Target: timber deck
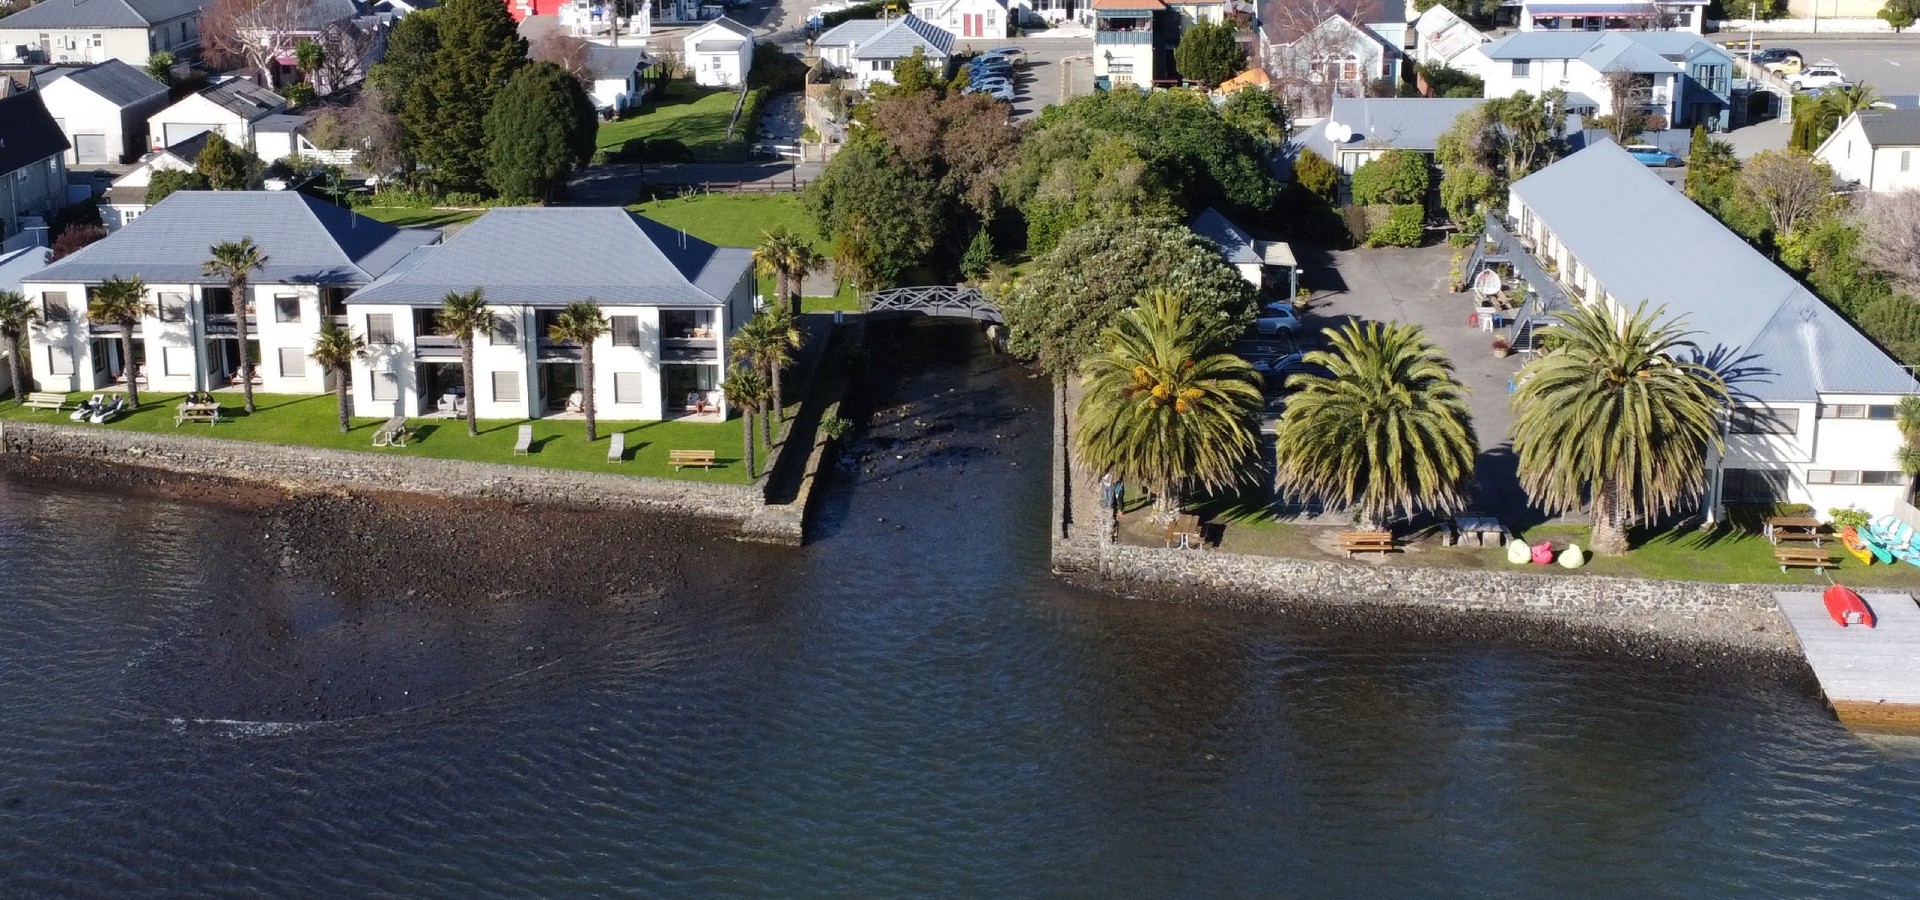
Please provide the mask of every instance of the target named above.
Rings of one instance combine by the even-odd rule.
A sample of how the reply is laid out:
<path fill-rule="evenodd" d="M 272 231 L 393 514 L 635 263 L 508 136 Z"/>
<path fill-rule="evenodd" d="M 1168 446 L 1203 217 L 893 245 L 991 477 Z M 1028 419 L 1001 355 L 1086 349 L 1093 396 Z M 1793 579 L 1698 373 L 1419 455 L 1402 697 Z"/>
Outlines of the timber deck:
<path fill-rule="evenodd" d="M 1843 724 L 1865 730 L 1920 732 L 1920 606 L 1906 593 L 1864 593 L 1860 595 L 1877 617 L 1877 628 L 1837 625 L 1826 610 L 1820 592 L 1774 592 L 1774 600 L 1789 622 L 1832 710 Z"/>

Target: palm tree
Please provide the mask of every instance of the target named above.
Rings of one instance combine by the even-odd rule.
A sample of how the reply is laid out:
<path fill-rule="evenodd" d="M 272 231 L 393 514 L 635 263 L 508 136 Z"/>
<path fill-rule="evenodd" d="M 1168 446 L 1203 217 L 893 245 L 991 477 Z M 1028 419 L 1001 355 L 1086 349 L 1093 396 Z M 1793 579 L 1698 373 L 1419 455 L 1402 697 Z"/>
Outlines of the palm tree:
<path fill-rule="evenodd" d="M 784 305 L 768 305 L 742 327 L 730 343 L 735 361 L 744 364 L 756 364 L 763 369 L 771 390 L 769 404 L 775 422 L 784 421 L 783 373 L 793 364 L 796 352 L 804 343 L 804 333 L 798 328 L 797 319 Z"/>
<path fill-rule="evenodd" d="M 1355 323 L 1329 333 L 1331 349 L 1306 353 L 1303 362 L 1325 366 L 1331 375 L 1294 374 L 1287 383 L 1297 389 L 1280 419 L 1276 435 L 1279 486 L 1321 501 L 1358 505 L 1364 528 L 1380 529 L 1391 514 L 1407 515 L 1419 509 L 1453 511 L 1464 507 L 1478 445 L 1466 403 L 1466 391 L 1453 376 L 1451 363 L 1416 324 Z"/>
<path fill-rule="evenodd" d="M 221 242 L 210 247 L 211 257 L 202 263 L 203 273 L 224 279 L 232 297 L 237 337 L 241 359 L 239 367 L 245 409 L 249 414 L 255 411 L 252 380 L 253 366 L 249 349 L 248 288 L 251 273 L 265 265 L 269 258 L 248 236 L 238 241 Z"/>
<path fill-rule="evenodd" d="M 790 300 L 788 311 L 797 317 L 801 308 L 804 280 L 808 275 L 818 271 L 826 264 L 826 258 L 810 243 L 803 240 L 794 244 L 787 261 L 790 277 Z"/>
<path fill-rule="evenodd" d="M 21 361 L 26 336 L 31 325 L 40 320 L 40 312 L 21 293 L 13 291 L 0 291 L 0 338 L 6 340 L 10 381 L 16 401 L 23 400 L 29 391 Z"/>
<path fill-rule="evenodd" d="M 778 340 L 764 312 L 751 318 L 738 329 L 727 344 L 735 368 L 760 370 L 769 356 L 777 352 L 775 348 Z M 771 450 L 772 442 L 771 434 L 772 416 L 768 408 L 773 405 L 777 386 L 766 383 L 763 371 L 761 384 L 766 388 L 759 395 L 756 408 L 766 446 Z"/>
<path fill-rule="evenodd" d="M 334 376 L 340 433 L 347 433 L 350 429 L 349 373 L 353 360 L 364 355 L 367 345 L 365 340 L 352 332 L 351 328 L 342 328 L 329 321 L 324 322 L 309 357 Z"/>
<path fill-rule="evenodd" d="M 1593 549 L 1602 553 L 1624 553 L 1629 547 L 1625 529 L 1628 523 L 1663 514 L 1703 490 L 1706 448 L 1721 446 L 1720 410 L 1728 394 L 1724 380 L 1710 367 L 1691 361 L 1697 349 L 1677 323 L 1664 320 L 1664 307 L 1650 312 L 1644 302 L 1630 313 L 1615 314 L 1603 305 L 1584 306 L 1562 316 L 1562 327 L 1552 331 L 1546 352 L 1523 367 L 1511 403 L 1517 415 L 1511 431 L 1522 486 L 1533 502 L 1553 514 L 1592 504 Z"/>
<path fill-rule="evenodd" d="M 1854 113 L 1871 108 L 1873 104 L 1881 99 L 1869 83 L 1861 82 L 1843 87 L 1830 89 L 1822 93 L 1818 101 L 1820 108 L 1825 112 L 1835 117 L 1837 121 L 1844 121 L 1846 117 Z"/>
<path fill-rule="evenodd" d="M 139 371 L 134 359 L 132 331 L 142 318 L 154 315 L 154 308 L 146 299 L 146 283 L 136 276 L 131 278 L 110 277 L 97 287 L 89 301 L 88 319 L 93 322 L 115 324 L 119 326 L 124 376 L 126 380 L 129 404 L 136 409 L 140 404 L 138 389 Z"/>
<path fill-rule="evenodd" d="M 465 415 L 470 438 L 478 435 L 477 424 L 474 352 L 477 333 L 490 332 L 494 325 L 494 318 L 487 306 L 481 289 L 477 288 L 466 293 L 450 292 L 444 297 L 439 319 L 442 328 L 453 333 L 460 347 L 463 381 L 466 390 Z"/>
<path fill-rule="evenodd" d="M 805 238 L 790 228 L 783 226 L 765 232 L 762 243 L 754 251 L 755 265 L 760 274 L 776 278 L 776 304 L 786 306 L 791 314 L 797 315 L 802 283 L 807 274 L 818 269 L 823 264 L 823 258 Z"/>
<path fill-rule="evenodd" d="M 549 328 L 549 337 L 553 342 L 577 344 L 581 349 L 582 390 L 586 440 L 590 442 L 597 440 L 593 356 L 594 343 L 607 333 L 609 327 L 598 306 L 590 301 L 577 301 L 567 305 Z"/>
<path fill-rule="evenodd" d="M 1257 446 L 1257 415 L 1262 403 L 1258 375 L 1244 359 L 1218 351 L 1203 340 L 1207 324 L 1184 313 L 1185 296 L 1163 288 L 1150 291 L 1102 333 L 1102 351 L 1082 365 L 1085 392 L 1079 404 L 1076 440 L 1083 459 L 1091 470 L 1107 472 L 1155 492 L 1157 513 L 1165 519 L 1178 513 L 1184 489 L 1191 484 L 1210 491 L 1224 488 L 1246 477 L 1245 463 Z"/>
<path fill-rule="evenodd" d="M 744 462 L 750 479 L 756 477 L 754 428 L 755 410 L 766 402 L 768 387 L 763 376 L 755 368 L 743 366 L 734 368 L 721 385 L 723 395 L 728 405 L 741 410 L 743 419 Z"/>

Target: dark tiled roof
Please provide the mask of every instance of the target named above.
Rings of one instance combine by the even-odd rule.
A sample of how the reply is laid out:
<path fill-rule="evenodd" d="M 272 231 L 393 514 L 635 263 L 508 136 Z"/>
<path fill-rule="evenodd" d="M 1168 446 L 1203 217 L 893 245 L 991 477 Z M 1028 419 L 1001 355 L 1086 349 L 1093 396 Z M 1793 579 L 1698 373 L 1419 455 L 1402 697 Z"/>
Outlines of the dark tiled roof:
<path fill-rule="evenodd" d="M 1915 145 L 1920 145 L 1920 109 L 1870 109 L 1856 113 L 1868 141 L 1875 147 Z"/>
<path fill-rule="evenodd" d="M 206 4 L 206 0 L 43 0 L 0 21 L 0 29 L 57 28 L 143 28 L 196 13 Z"/>
<path fill-rule="evenodd" d="M 47 108 L 39 91 L 32 91 L 0 99 L 0 174 L 10 173 L 63 153 L 71 146 Z"/>
<path fill-rule="evenodd" d="M 118 107 L 129 107 L 167 92 L 166 86 L 125 62 L 115 59 L 74 70 L 63 79 L 85 88 Z"/>

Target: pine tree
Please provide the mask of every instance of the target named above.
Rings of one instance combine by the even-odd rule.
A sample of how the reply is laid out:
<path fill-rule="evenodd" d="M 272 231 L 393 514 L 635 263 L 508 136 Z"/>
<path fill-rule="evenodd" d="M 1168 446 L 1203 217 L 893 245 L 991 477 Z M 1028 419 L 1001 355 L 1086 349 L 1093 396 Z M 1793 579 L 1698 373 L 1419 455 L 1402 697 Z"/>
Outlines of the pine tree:
<path fill-rule="evenodd" d="M 422 94 L 403 104 L 402 121 L 414 134 L 419 162 L 431 169 L 432 184 L 441 191 L 479 191 L 486 187 L 487 158 L 484 121 L 496 97 L 516 72 L 528 64 L 526 42 L 517 35 L 517 27 L 501 0 L 448 0 L 438 11 L 435 26 L 438 42 L 430 58 Z M 418 108 L 424 101 L 430 108 Z"/>
<path fill-rule="evenodd" d="M 196 171 L 205 178 L 212 190 L 230 191 L 248 190 L 252 185 L 256 171 L 251 153 L 231 144 L 217 131 L 210 134 L 195 163 Z"/>
<path fill-rule="evenodd" d="M 518 71 L 499 94 L 485 119 L 487 179 L 501 197 L 550 201 L 564 187 L 569 173 L 588 162 L 595 148 L 597 122 L 595 108 L 577 79 L 555 63 L 542 61 Z"/>

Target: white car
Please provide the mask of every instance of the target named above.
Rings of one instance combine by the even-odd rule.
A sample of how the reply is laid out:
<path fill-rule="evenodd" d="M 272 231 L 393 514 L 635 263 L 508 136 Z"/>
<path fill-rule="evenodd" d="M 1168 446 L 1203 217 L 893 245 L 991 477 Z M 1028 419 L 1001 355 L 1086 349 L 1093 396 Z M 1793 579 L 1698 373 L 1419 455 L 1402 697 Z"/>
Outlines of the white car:
<path fill-rule="evenodd" d="M 1850 83 L 1839 69 L 1833 66 L 1816 64 L 1792 76 L 1789 80 L 1790 86 L 1796 91 L 1803 91 L 1811 89 L 1840 88 L 1851 87 Z"/>
<path fill-rule="evenodd" d="M 1257 331 L 1263 335 L 1273 335 L 1283 333 L 1292 334 L 1298 332 L 1301 326 L 1298 316 L 1289 305 L 1281 303 L 1272 303 L 1263 308 L 1255 323 Z"/>

